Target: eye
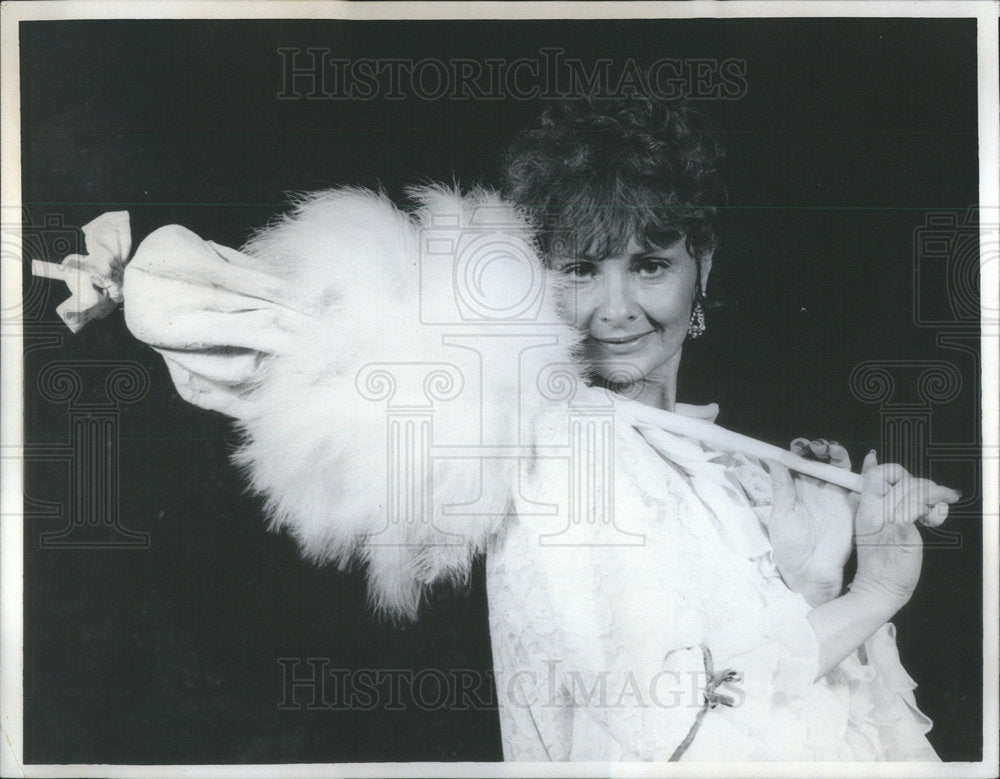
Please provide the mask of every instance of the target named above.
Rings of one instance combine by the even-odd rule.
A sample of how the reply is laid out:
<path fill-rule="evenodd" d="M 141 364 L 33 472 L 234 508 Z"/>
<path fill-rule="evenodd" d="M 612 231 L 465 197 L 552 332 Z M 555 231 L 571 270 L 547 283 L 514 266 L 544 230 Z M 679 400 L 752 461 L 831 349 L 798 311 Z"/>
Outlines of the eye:
<path fill-rule="evenodd" d="M 641 278 L 648 279 L 652 279 L 657 278 L 665 274 L 671 266 L 671 262 L 664 258 L 653 258 L 643 258 L 637 261 L 633 267 L 633 271 L 638 274 Z"/>
<path fill-rule="evenodd" d="M 584 261 L 577 261 L 568 263 L 560 267 L 560 272 L 572 280 L 583 280 L 593 278 L 597 272 L 597 267 L 595 263 Z"/>

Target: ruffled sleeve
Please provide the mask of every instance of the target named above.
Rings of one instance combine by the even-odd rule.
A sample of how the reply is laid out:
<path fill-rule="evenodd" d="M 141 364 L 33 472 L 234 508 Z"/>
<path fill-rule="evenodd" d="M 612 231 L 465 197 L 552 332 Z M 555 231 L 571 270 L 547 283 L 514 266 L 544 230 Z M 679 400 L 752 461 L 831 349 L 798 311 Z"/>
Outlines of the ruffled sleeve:
<path fill-rule="evenodd" d="M 902 666 L 897 649 L 895 627 L 889 623 L 884 625 L 856 652 L 847 658 L 827 676 L 827 684 L 847 690 L 849 698 L 849 718 L 848 741 L 858 759 L 886 761 L 939 761 L 938 756 L 926 737 L 934 723 L 918 709 L 914 695 L 917 685 Z"/>

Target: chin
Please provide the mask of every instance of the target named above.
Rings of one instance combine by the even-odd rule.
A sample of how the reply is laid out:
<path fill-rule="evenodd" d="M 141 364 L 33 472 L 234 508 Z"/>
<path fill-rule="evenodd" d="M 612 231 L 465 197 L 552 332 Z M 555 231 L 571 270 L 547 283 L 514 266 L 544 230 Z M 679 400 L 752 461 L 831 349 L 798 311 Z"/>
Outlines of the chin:
<path fill-rule="evenodd" d="M 591 362 L 591 371 L 602 383 L 616 386 L 616 388 L 623 389 L 640 383 L 649 375 L 649 369 L 640 363 L 611 363 L 603 362 Z"/>
<path fill-rule="evenodd" d="M 589 359 L 588 364 L 593 375 L 599 376 L 602 382 L 610 384 L 625 385 L 641 383 L 648 379 L 655 381 L 670 370 L 663 371 L 674 358 L 680 355 L 680 348 L 666 358 L 661 354 L 646 356 L 641 355 L 623 356 L 617 360 L 610 360 L 602 356 L 602 359 Z"/>

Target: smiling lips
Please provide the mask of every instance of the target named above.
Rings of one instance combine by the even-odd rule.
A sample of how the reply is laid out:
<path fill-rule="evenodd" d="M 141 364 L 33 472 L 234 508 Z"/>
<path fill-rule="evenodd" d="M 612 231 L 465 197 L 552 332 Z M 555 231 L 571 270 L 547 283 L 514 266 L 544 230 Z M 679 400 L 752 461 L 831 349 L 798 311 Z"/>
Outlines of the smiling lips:
<path fill-rule="evenodd" d="M 617 352 L 627 350 L 641 343 L 643 339 L 655 331 L 651 330 L 646 332 L 631 336 L 627 336 L 619 338 L 609 338 L 605 339 L 593 337 L 593 340 L 609 350 Z"/>

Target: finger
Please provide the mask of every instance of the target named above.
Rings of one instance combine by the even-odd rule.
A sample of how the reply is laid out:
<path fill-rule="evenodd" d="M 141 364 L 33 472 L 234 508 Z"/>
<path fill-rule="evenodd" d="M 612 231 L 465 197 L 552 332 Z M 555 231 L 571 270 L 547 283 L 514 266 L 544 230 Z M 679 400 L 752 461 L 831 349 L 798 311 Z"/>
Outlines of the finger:
<path fill-rule="evenodd" d="M 937 484 L 929 479 L 917 478 L 908 475 L 892 486 L 885 499 L 890 505 L 901 503 L 909 493 L 913 493 L 914 497 L 923 501 L 928 508 L 932 507 L 938 503 L 953 503 L 961 498 L 961 493 L 953 489 Z"/>
<path fill-rule="evenodd" d="M 907 502 L 915 502 L 919 504 L 927 504 L 919 498 L 921 493 L 928 494 L 931 483 L 926 480 L 916 478 L 908 474 L 893 484 L 884 497 L 885 510 L 889 512 L 888 519 L 891 522 L 905 523 L 902 517 L 906 510 Z"/>
<path fill-rule="evenodd" d="M 929 527 L 936 527 L 942 524 L 948 518 L 949 508 L 947 503 L 937 503 L 934 507 L 926 516 L 920 519 L 923 524 Z"/>
<path fill-rule="evenodd" d="M 806 456 L 811 453 L 808 439 L 799 437 L 793 440 L 790 445 L 790 448 L 792 452 L 800 456 Z"/>
<path fill-rule="evenodd" d="M 819 460 L 824 461 L 829 459 L 829 447 L 828 442 L 824 439 L 817 439 L 810 442 L 809 446 L 812 453 Z"/>
<path fill-rule="evenodd" d="M 873 449 L 868 452 L 863 460 L 862 467 L 862 475 L 877 465 L 877 458 L 875 450 Z"/>
<path fill-rule="evenodd" d="M 888 519 L 891 524 L 904 525 L 911 525 L 918 521 L 925 523 L 933 512 L 936 518 L 941 517 L 941 511 L 935 507 L 939 505 L 947 507 L 945 503 L 929 506 L 919 492 L 908 493 Z"/>
<path fill-rule="evenodd" d="M 874 449 L 866 458 L 862 472 L 863 478 L 863 493 L 875 498 L 880 499 L 886 495 L 894 484 L 909 476 L 908 472 L 901 466 L 897 464 L 885 464 L 879 465 L 875 464 Z"/>
<path fill-rule="evenodd" d="M 940 486 L 929 480 L 910 478 L 897 483 L 886 497 L 886 504 L 894 507 L 888 521 L 907 524 L 926 519 L 932 511 L 937 510 L 936 518 L 942 512 L 935 507 L 957 501 L 961 494 L 949 488 Z"/>
<path fill-rule="evenodd" d="M 762 461 L 771 477 L 772 482 L 773 500 L 771 512 L 765 525 L 767 527 L 772 517 L 790 513 L 794 510 L 795 490 L 792 476 L 788 468 L 774 460 L 766 459 Z"/>
<path fill-rule="evenodd" d="M 846 448 L 836 442 L 831 441 L 829 446 L 830 464 L 847 470 L 851 470 L 851 461 L 850 456 Z"/>
<path fill-rule="evenodd" d="M 804 437 L 800 437 L 793 440 L 790 445 L 790 448 L 793 453 L 805 459 L 815 459 L 811 446 L 810 440 Z M 806 476 L 799 473 L 798 478 L 802 481 L 817 485 L 824 483 L 813 477 Z"/>

